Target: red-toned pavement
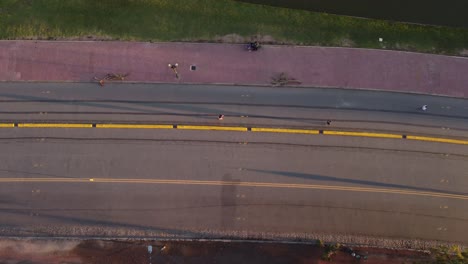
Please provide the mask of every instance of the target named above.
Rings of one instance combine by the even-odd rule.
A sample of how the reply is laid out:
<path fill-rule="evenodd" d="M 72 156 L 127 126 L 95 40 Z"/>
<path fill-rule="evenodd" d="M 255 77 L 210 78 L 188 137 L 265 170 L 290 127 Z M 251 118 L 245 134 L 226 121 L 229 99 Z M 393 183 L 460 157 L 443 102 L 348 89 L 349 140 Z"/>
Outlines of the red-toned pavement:
<path fill-rule="evenodd" d="M 393 51 L 340 48 L 278 46 L 265 46 L 257 52 L 247 52 L 242 45 L 219 44 L 170 43 L 110 42 L 8 41 L 0 41 L 0 80 L 7 81 L 92 81 L 94 76 L 101 77 L 108 73 L 131 73 L 126 80 L 140 82 L 191 83 L 213 83 L 269 85 L 274 74 L 284 72 L 302 82 L 301 86 L 316 86 L 370 89 L 443 95 L 468 98 L 468 58 L 453 57 Z M 179 63 L 180 78 L 177 79 L 167 63 Z M 190 65 L 196 65 L 196 71 L 190 71 Z"/>

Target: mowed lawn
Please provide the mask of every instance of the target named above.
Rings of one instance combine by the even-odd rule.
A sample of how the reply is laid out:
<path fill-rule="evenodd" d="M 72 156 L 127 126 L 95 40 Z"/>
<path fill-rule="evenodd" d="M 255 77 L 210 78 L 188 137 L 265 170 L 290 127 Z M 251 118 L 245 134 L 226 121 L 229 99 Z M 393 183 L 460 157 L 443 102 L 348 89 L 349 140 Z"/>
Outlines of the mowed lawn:
<path fill-rule="evenodd" d="M 355 18 L 244 3 L 231 0 L 0 0 L 0 39 L 70 39 L 91 37 L 101 39 L 151 41 L 230 41 L 222 36 L 235 34 L 241 37 L 230 39 L 234 41 L 248 40 L 255 36 L 269 36 L 262 39 L 269 39 L 276 43 L 284 43 L 304 45 L 341 46 L 394 49 L 451 54 L 459 54 L 468 48 L 468 29 L 427 26 L 389 22 L 385 21 Z M 383 42 L 379 42 L 379 38 L 383 38 Z"/>

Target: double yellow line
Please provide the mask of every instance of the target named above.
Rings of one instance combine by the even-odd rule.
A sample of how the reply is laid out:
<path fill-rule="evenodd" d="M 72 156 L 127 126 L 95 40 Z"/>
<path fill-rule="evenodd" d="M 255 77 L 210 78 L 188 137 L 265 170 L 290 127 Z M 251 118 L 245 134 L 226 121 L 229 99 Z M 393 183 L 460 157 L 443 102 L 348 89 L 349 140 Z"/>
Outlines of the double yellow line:
<path fill-rule="evenodd" d="M 378 193 L 408 195 L 453 199 L 464 200 L 468 200 L 468 195 L 462 195 L 440 192 L 435 192 L 417 191 L 401 189 L 378 188 L 358 187 L 327 185 L 297 184 L 262 182 L 246 182 L 222 181 L 188 180 L 151 179 L 131 179 L 109 178 L 0 178 L 0 183 L 34 182 L 45 183 L 105 183 L 130 184 L 181 185 L 223 186 L 236 186 L 245 187 L 268 188 L 304 189 L 310 189 L 332 191 L 342 191 L 357 192 Z"/>
<path fill-rule="evenodd" d="M 373 138 L 396 139 L 401 139 L 432 142 L 464 145 L 468 145 L 468 140 L 445 138 L 398 134 L 366 132 L 346 131 L 323 130 L 305 129 L 277 128 L 255 127 L 231 126 L 214 126 L 192 125 L 178 125 L 156 124 L 104 124 L 82 123 L 0 123 L 0 128 L 12 128 L 16 127 L 23 128 L 86 128 L 119 129 L 168 129 L 191 130 L 201 130 L 247 132 L 249 131 L 259 133 L 274 133 L 297 134 L 311 134 L 315 135 L 320 134 L 334 136 L 343 136 L 364 137 Z"/>

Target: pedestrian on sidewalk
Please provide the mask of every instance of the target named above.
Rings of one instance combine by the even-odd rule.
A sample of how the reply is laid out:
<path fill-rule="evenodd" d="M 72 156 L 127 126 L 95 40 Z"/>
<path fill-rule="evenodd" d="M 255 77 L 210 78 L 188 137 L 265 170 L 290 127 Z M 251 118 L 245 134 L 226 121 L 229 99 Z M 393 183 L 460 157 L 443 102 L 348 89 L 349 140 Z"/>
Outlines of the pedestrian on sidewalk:
<path fill-rule="evenodd" d="M 422 111 L 426 111 L 428 108 L 428 106 L 427 105 L 423 105 L 421 108 Z"/>
<path fill-rule="evenodd" d="M 331 120 L 327 120 L 326 123 L 327 125 L 331 125 L 332 120 L 331 122 Z"/>
<path fill-rule="evenodd" d="M 222 114 L 221 113 L 218 117 L 218 120 L 223 120 L 224 119 L 224 115 Z"/>
<path fill-rule="evenodd" d="M 178 64 L 179 63 L 174 63 L 176 64 L 168 64 L 168 67 L 172 69 L 175 74 L 175 75 L 178 80 L 179 76 L 178 71 L 177 72 Z"/>

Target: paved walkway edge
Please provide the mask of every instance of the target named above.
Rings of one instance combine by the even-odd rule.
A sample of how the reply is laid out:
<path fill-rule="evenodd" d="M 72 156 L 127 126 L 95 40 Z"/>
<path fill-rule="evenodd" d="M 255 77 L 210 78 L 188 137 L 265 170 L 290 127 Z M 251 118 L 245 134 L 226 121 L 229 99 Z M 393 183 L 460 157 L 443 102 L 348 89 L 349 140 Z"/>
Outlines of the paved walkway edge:
<path fill-rule="evenodd" d="M 410 91 L 387 90 L 383 90 L 368 88 L 348 88 L 328 86 L 293 86 L 289 85 L 283 86 L 278 86 L 267 84 L 247 84 L 225 83 L 195 83 L 186 82 L 182 83 L 179 83 L 179 85 L 208 85 L 227 86 L 250 87 L 260 87 L 276 89 L 286 89 L 290 88 L 299 89 L 327 89 L 348 90 L 365 91 L 378 92 L 397 93 L 415 95 L 436 96 L 440 97 L 455 98 L 460 98 L 460 97 L 448 95 L 440 94 L 430 94 L 418 92 Z M 10 81 L 0 80 L 0 84 L 3 83 L 70 83 L 86 83 L 99 85 L 98 81 L 70 81 L 64 80 L 60 81 L 54 80 L 46 81 L 38 80 Z M 133 84 L 156 85 L 170 85 L 175 83 L 164 82 L 160 82 L 154 81 L 155 82 L 135 81 L 112 81 L 114 82 L 109 82 L 105 85 L 118 85 Z"/>
<path fill-rule="evenodd" d="M 192 43 L 158 43 L 102 41 L 0 41 L 0 81 L 66 81 L 89 82 L 95 79 L 103 79 L 109 73 L 130 74 L 124 79 L 131 82 L 154 83 L 222 84 L 270 86 L 273 79 L 283 73 L 300 87 L 339 87 L 343 89 L 361 89 L 416 93 L 468 98 L 468 58 L 397 51 L 330 47 L 264 45 L 258 52 L 248 52 L 243 44 Z M 167 65 L 177 63 L 178 78 Z"/>

